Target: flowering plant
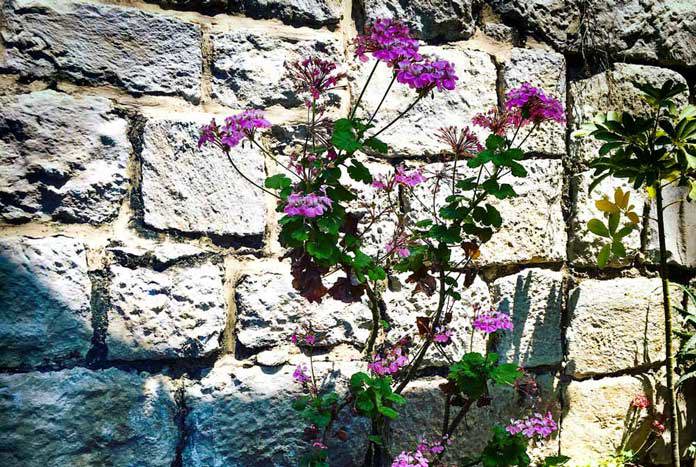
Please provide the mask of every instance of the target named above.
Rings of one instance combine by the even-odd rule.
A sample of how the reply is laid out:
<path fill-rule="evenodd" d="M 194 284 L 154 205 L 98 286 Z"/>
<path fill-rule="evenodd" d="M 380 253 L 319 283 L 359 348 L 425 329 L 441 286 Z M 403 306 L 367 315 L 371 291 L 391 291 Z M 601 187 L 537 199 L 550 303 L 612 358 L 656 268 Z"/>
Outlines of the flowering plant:
<path fill-rule="evenodd" d="M 307 117 L 304 140 L 299 149 L 284 160 L 261 143 L 255 131 L 271 125 L 255 109 L 227 119 L 220 128 L 214 121 L 202 128 L 200 143 L 219 146 L 237 172 L 231 150 L 246 139 L 287 171 L 268 177 L 261 189 L 276 198 L 280 227 L 279 240 L 290 260 L 294 288 L 310 302 L 320 302 L 327 296 L 345 302 L 365 302 L 371 311 L 372 323 L 364 348 L 366 371 L 352 374 L 346 394 L 323 391 L 316 382 L 312 354 L 320 339 L 310 326 L 292 336 L 293 342 L 309 352 L 309 366 L 299 365 L 293 375 L 306 394 L 293 404 L 308 425 L 305 431 L 310 444 L 302 465 L 329 466 L 330 443 L 349 437 L 344 427 L 335 432 L 333 425 L 343 411 L 371 420 L 364 465 L 371 466 L 441 465 L 450 444 L 471 406 L 490 404 L 489 385 L 514 385 L 524 374 L 515 364 L 501 362 L 496 353 L 480 354 L 471 348 L 462 356 L 447 353 L 453 339 L 464 337 L 465 330 L 453 327 L 454 307 L 476 276 L 480 248 L 504 222 L 490 199 L 502 200 L 516 196 L 513 180 L 527 176 L 521 144 L 541 125 L 564 121 L 564 111 L 560 102 L 528 84 L 509 91 L 505 105 L 477 116 L 472 123 L 491 133 L 482 143 L 471 128 L 443 127 L 436 136 L 447 147 L 435 172 L 401 162 L 390 175 L 375 175 L 365 163 L 367 155 L 388 154 L 389 147 L 378 137 L 404 117 L 423 97 L 453 91 L 459 81 L 453 63 L 423 54 L 406 26 L 395 20 L 378 19 L 355 39 L 355 56 L 362 61 L 376 60 L 349 116 L 332 121 L 326 114 L 327 92 L 338 87 L 345 75 L 333 64 L 312 56 L 290 66 L 297 90 L 306 95 Z M 414 450 L 393 454 L 389 426 L 407 401 L 402 394 L 422 368 L 427 354 L 435 351 L 450 364 L 447 380 L 440 386 L 445 410 L 440 432 L 422 440 Z M 545 412 L 494 430 L 489 446 L 474 461 L 488 466 L 529 465 L 525 444 L 532 437 L 546 437 L 557 429 L 550 412 Z M 414 292 L 438 298 L 434 308 L 421 310 L 413 331 L 394 340 L 388 330 L 390 321 L 382 295 L 387 285 L 397 282 L 397 275 L 403 275 Z M 379 129 L 374 120 L 395 81 L 413 90 L 413 100 L 404 110 Z M 497 310 L 476 310 L 470 329 L 472 343 L 475 332 L 485 336 L 512 330 L 511 316 Z M 370 112 L 361 98 L 380 64 L 393 76 L 383 98 Z M 391 237 L 376 254 L 369 240 L 376 223 L 388 224 Z M 404 213 L 399 202 L 406 197 L 423 207 L 421 216 Z M 367 201 L 365 193 L 379 196 L 381 206 Z M 432 204 L 421 199 L 428 190 L 433 196 Z"/>

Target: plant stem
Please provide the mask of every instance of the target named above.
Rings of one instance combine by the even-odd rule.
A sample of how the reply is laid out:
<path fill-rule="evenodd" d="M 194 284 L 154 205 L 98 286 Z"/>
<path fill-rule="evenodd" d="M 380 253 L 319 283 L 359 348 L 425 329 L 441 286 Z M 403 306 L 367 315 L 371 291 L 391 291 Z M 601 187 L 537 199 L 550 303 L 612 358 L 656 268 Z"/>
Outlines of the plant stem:
<path fill-rule="evenodd" d="M 398 115 L 384 127 L 377 132 L 370 137 L 375 138 L 394 124 L 407 113 L 422 99 L 423 95 L 419 95 L 417 99 L 416 99 L 403 111 Z"/>
<path fill-rule="evenodd" d="M 373 120 L 381 107 L 387 96 L 396 78 L 396 74 L 395 73 L 387 88 L 378 105 L 371 116 L 370 117 L 367 123 L 368 126 Z"/>
<path fill-rule="evenodd" d="M 374 65 L 361 91 L 353 109 L 350 114 L 349 119 L 353 119 L 356 113 L 360 103 L 369 83 L 370 82 L 377 67 L 379 63 L 379 60 L 377 60 Z"/>
<path fill-rule="evenodd" d="M 675 364 L 675 357 L 673 352 L 672 339 L 673 335 L 672 324 L 671 305 L 669 285 L 667 274 L 667 263 L 662 190 L 662 188 L 659 183 L 655 184 L 659 242 L 660 254 L 660 275 L 662 286 L 663 304 L 665 327 L 666 365 L 667 377 L 668 403 L 671 414 L 670 426 L 671 440 L 671 449 L 672 465 L 675 467 L 680 467 L 679 431 L 678 414 L 674 382 Z"/>
<path fill-rule="evenodd" d="M 237 167 L 230 155 L 228 151 L 225 151 L 226 157 L 227 155 L 228 160 L 234 169 L 241 177 L 254 186 L 264 192 L 272 196 L 277 199 L 281 199 L 280 197 L 266 189 L 261 186 L 250 179 Z"/>
<path fill-rule="evenodd" d="M 368 356 L 372 353 L 379 329 L 380 312 L 379 311 L 379 301 L 375 293 L 367 283 L 366 285 L 366 291 L 369 299 L 370 309 L 372 313 L 372 328 L 366 345 L 365 352 Z"/>

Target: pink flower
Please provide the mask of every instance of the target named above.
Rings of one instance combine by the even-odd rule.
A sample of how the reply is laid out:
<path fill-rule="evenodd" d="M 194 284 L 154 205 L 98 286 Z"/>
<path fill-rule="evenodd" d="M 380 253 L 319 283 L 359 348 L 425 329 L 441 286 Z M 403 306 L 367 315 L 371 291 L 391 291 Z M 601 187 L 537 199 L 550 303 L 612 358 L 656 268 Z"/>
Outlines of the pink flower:
<path fill-rule="evenodd" d="M 519 110 L 526 123 L 531 123 L 538 124 L 544 121 L 552 120 L 561 123 L 565 123 L 565 111 L 562 104 L 556 99 L 545 94 L 541 89 L 531 86 L 530 83 L 525 82 L 520 87 L 512 89 L 506 94 L 506 109 L 511 110 L 515 109 Z"/>
<path fill-rule="evenodd" d="M 393 459 L 392 467 L 407 467 L 411 466 L 428 467 L 429 465 L 428 459 L 424 456 L 421 452 L 417 451 L 415 453 L 404 451 L 402 451 L 398 456 Z"/>
<path fill-rule="evenodd" d="M 509 129 L 518 127 L 524 122 L 518 108 L 514 109 L 499 111 L 497 107 L 494 107 L 485 113 L 480 113 L 474 116 L 472 122 L 474 125 L 489 129 L 493 133 L 499 136 L 504 136 Z"/>
<path fill-rule="evenodd" d="M 298 364 L 293 373 L 293 377 L 298 383 L 303 384 L 311 380 L 310 376 L 306 373 L 307 369 L 306 364 Z"/>
<path fill-rule="evenodd" d="M 311 445 L 315 448 L 321 449 L 323 450 L 328 449 L 328 447 L 320 441 L 316 441 Z"/>
<path fill-rule="evenodd" d="M 421 169 L 414 170 L 410 172 L 406 172 L 405 166 L 398 166 L 396 169 L 396 173 L 394 177 L 395 182 L 405 186 L 414 187 L 426 180 L 422 173 Z"/>
<path fill-rule="evenodd" d="M 440 129 L 437 136 L 439 140 L 449 145 L 453 153 L 460 158 L 472 158 L 484 149 L 480 143 L 477 136 L 471 131 L 469 127 L 465 127 L 460 129 L 454 126 L 446 127 Z"/>
<path fill-rule="evenodd" d="M 291 216 L 301 216 L 309 218 L 314 218 L 323 215 L 332 205 L 332 200 L 323 194 L 319 195 L 314 193 L 310 193 L 305 195 L 298 193 L 293 193 L 288 196 L 287 203 L 284 209 L 284 213 Z"/>
<path fill-rule="evenodd" d="M 437 327 L 433 336 L 433 341 L 442 344 L 446 344 L 450 342 L 453 334 L 452 331 L 443 327 Z"/>
<path fill-rule="evenodd" d="M 250 109 L 242 112 L 236 115 L 226 117 L 224 125 L 219 128 L 214 118 L 211 120 L 210 124 L 200 127 L 200 134 L 198 142 L 199 147 L 209 143 L 219 144 L 223 149 L 227 150 L 238 145 L 244 138 L 253 139 L 256 130 L 260 128 L 268 128 L 272 125 L 264 117 L 260 110 Z"/>
<path fill-rule="evenodd" d="M 371 186 L 379 190 L 386 190 L 388 186 L 383 176 L 379 176 L 374 178 L 372 183 Z"/>
<path fill-rule="evenodd" d="M 441 91 L 454 89 L 458 78 L 455 73 L 454 66 L 452 63 L 445 60 L 436 60 L 426 57 L 421 60 L 403 60 L 399 62 L 396 72 L 397 81 L 421 92 L 425 93 L 435 88 Z"/>
<path fill-rule="evenodd" d="M 347 75 L 344 73 L 335 72 L 337 66 L 335 63 L 315 57 L 309 57 L 302 60 L 291 63 L 290 73 L 292 77 L 296 82 L 299 89 L 303 91 L 309 92 L 314 100 L 319 99 L 321 95 L 337 87 L 338 81 Z"/>
<path fill-rule="evenodd" d="M 392 65 L 398 61 L 408 58 L 413 59 L 421 59 L 418 51 L 419 45 L 417 40 L 411 37 L 409 29 L 405 24 L 393 19 L 381 19 L 376 20 L 371 24 L 366 27 L 366 33 L 358 36 L 355 40 L 356 49 L 355 54 L 361 61 L 365 62 L 368 60 L 367 53 L 371 53 L 374 58 L 385 61 Z"/>
<path fill-rule="evenodd" d="M 510 425 L 506 426 L 506 431 L 512 435 L 515 435 L 521 432 L 523 434 L 528 438 L 532 438 L 537 435 L 543 437 L 547 437 L 558 428 L 556 422 L 554 421 L 551 413 L 547 411 L 547 414 L 543 416 L 537 412 L 532 416 L 521 419 L 511 419 Z"/>
<path fill-rule="evenodd" d="M 308 345 L 312 346 L 316 343 L 316 339 L 315 335 L 311 334 L 307 334 L 305 337 L 305 341 Z"/>
<path fill-rule="evenodd" d="M 474 328 L 483 332 L 490 334 L 502 329 L 511 330 L 513 329 L 513 324 L 509 315 L 498 311 L 490 311 L 490 312 L 478 314 L 474 319 L 472 324 Z"/>
<path fill-rule="evenodd" d="M 392 240 L 388 241 L 385 245 L 385 249 L 387 254 L 391 254 L 395 252 L 399 256 L 404 258 L 409 256 L 410 252 L 407 246 L 408 240 L 408 236 L 402 232 L 398 237 Z"/>
<path fill-rule="evenodd" d="M 642 395 L 644 394 L 640 394 L 635 396 L 631 403 L 632 407 L 639 409 L 644 409 L 649 407 L 650 406 L 650 402 L 646 395 Z"/>
<path fill-rule="evenodd" d="M 386 352 L 385 356 L 375 355 L 373 361 L 367 365 L 368 369 L 380 376 L 395 374 L 402 368 L 407 365 L 409 361 L 407 356 L 403 354 L 403 349 L 399 346 L 394 346 Z"/>

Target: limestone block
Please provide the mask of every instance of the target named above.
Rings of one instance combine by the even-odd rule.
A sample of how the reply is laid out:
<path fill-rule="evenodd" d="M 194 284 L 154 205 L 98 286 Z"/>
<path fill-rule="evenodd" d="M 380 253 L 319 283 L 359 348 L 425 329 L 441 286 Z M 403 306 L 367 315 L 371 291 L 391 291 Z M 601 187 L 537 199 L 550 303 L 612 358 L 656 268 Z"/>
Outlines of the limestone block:
<path fill-rule="evenodd" d="M 93 85 L 113 85 L 134 94 L 178 95 L 195 102 L 199 100 L 202 63 L 200 26 L 168 16 L 150 13 L 133 8 L 99 4 L 75 0 L 11 0 L 6 2 L 3 10 L 6 28 L 2 34 L 5 44 L 4 56 L 0 60 L 9 70 L 30 78 L 58 77 Z"/>
<path fill-rule="evenodd" d="M 222 152 L 211 147 L 197 148 L 199 126 L 210 121 L 211 115 L 201 115 L 189 120 L 174 120 L 148 119 L 143 131 L 142 158 L 142 194 L 145 223 L 157 229 L 164 230 L 172 229 L 189 233 L 261 238 L 265 228 L 265 208 L 263 192 L 242 178 L 233 168 Z M 230 150 L 230 156 L 242 172 L 257 184 L 262 185 L 265 177 L 263 155 L 254 147 L 240 145 Z"/>
<path fill-rule="evenodd" d="M 116 265 L 111 267 L 112 278 L 109 293 L 111 307 L 108 313 L 108 326 L 106 343 L 108 348 L 108 358 L 114 360 L 134 360 L 200 357 L 208 355 L 220 348 L 220 338 L 227 321 L 227 311 L 220 267 L 211 263 L 205 263 L 198 266 L 176 266 L 160 272 L 145 268 L 131 269 Z"/>
<path fill-rule="evenodd" d="M 663 190 L 664 221 L 668 262 L 691 268 L 696 267 L 696 202 L 688 202 L 687 197 L 689 191 L 687 187 L 680 187 L 670 186 Z M 649 261 L 655 264 L 659 264 L 660 257 L 659 238 L 659 231 L 657 221 L 657 212 L 655 200 L 650 200 L 649 223 L 648 222 L 646 252 Z"/>
<path fill-rule="evenodd" d="M 174 399 L 175 386 L 168 377 L 124 372 L 113 368 L 94 372 L 80 367 L 56 372 L 7 374 L 0 375 L 0 426 L 4 435 L 0 441 L 0 461 L 1 465 L 36 467 L 73 465 L 170 466 L 175 458 L 179 435 L 176 421 L 177 409 Z"/>
<path fill-rule="evenodd" d="M 3 181 L 0 191 L 0 221 L 18 223 L 34 220 L 55 220 L 96 224 L 106 222 L 115 216 L 128 187 L 127 163 L 131 146 L 126 136 L 127 122 L 116 115 L 109 100 L 99 97 L 86 96 L 77 98 L 50 90 L 0 98 L 0 177 Z"/>
<path fill-rule="evenodd" d="M 561 337 L 561 320 L 563 297 L 563 272 L 541 269 L 528 269 L 519 273 L 497 279 L 492 283 L 491 290 L 493 308 L 510 314 L 513 322 L 513 331 L 503 331 L 496 345 L 496 350 L 501 356 L 501 361 L 515 363 L 523 367 L 559 365 L 563 357 Z"/>
<path fill-rule="evenodd" d="M 65 364 L 83 359 L 89 349 L 92 336 L 91 314 L 90 310 L 91 284 L 88 274 L 85 248 L 79 241 L 65 237 L 50 237 L 38 239 L 23 237 L 10 237 L 0 240 L 0 324 L 0 367 L 27 367 L 49 365 L 55 363 Z"/>

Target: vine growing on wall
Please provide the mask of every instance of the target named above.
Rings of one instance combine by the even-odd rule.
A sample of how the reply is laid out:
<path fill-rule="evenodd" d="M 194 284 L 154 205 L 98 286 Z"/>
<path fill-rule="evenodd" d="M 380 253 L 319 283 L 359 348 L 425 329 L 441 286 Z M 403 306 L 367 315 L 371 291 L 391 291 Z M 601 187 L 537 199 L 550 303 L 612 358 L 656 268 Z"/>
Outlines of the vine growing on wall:
<path fill-rule="evenodd" d="M 424 98 L 451 92 L 459 83 L 453 63 L 423 53 L 405 25 L 395 20 L 377 19 L 355 41 L 355 55 L 361 62 L 374 62 L 364 85 L 347 116 L 334 121 L 327 115 L 330 96 L 346 77 L 334 62 L 311 56 L 289 65 L 296 89 L 306 97 L 305 141 L 288 157 L 277 155 L 263 143 L 257 132 L 271 126 L 260 110 L 248 110 L 202 127 L 199 145 L 213 145 L 221 151 L 241 177 L 276 199 L 280 227 L 279 240 L 290 262 L 294 288 L 309 302 L 320 302 L 328 297 L 344 302 L 365 302 L 372 315 L 369 336 L 364 344 L 365 370 L 352 375 L 344 392 L 323 389 L 314 367 L 313 350 L 322 345 L 322 331 L 302 322 L 291 340 L 308 353 L 309 361 L 296 367 L 293 376 L 305 394 L 292 403 L 305 427 L 308 446 L 301 465 L 330 466 L 332 443 L 344 441 L 352 434 L 335 424 L 342 415 L 369 419 L 370 431 L 366 436 L 364 466 L 444 465 L 450 447 L 471 407 L 491 405 L 491 386 L 520 384 L 526 374 L 515 364 L 503 362 L 497 353 L 474 351 L 474 334 L 487 336 L 511 331 L 513 324 L 510 315 L 497 310 L 474 309 L 467 352 L 460 356 L 451 351 L 453 339 L 465 337 L 466 330 L 453 326 L 455 307 L 473 281 L 481 246 L 490 240 L 503 221 L 494 201 L 516 197 L 515 181 L 527 176 L 522 145 L 540 126 L 565 122 L 562 103 L 527 83 L 508 92 L 504 106 L 476 116 L 471 123 L 487 130 L 489 135 L 481 142 L 470 127 L 444 126 L 435 136 L 443 145 L 442 163 L 433 171 L 402 163 L 389 175 L 373 173 L 365 162 L 365 155 L 387 155 L 389 146 L 379 138 L 406 116 Z M 429 434 L 408 451 L 394 452 L 390 428 L 408 402 L 403 394 L 423 367 L 429 354 L 442 359 L 450 366 L 445 381 L 440 387 L 444 414 L 437 431 Z M 525 466 L 531 463 L 527 450 L 528 440 L 548 437 L 558 429 L 549 404 L 537 399 L 532 413 L 493 429 L 484 450 L 461 465 Z M 411 331 L 393 340 L 382 294 L 387 286 L 395 284 L 401 275 L 414 294 L 432 296 L 437 305 L 420 311 Z M 235 161 L 235 147 L 245 142 L 255 146 L 285 171 L 267 178 L 261 187 L 242 172 Z M 376 117 L 395 85 L 412 89 L 412 101 L 397 115 L 378 127 Z M 365 102 L 363 98 L 376 73 L 387 71 L 392 77 L 379 102 Z M 375 252 L 369 242 L 378 222 L 391 238 Z M 416 208 L 408 215 L 401 210 L 400 199 L 410 198 Z M 545 465 L 561 465 L 567 458 L 547 458 Z M 377 195 L 378 203 L 368 201 Z"/>

